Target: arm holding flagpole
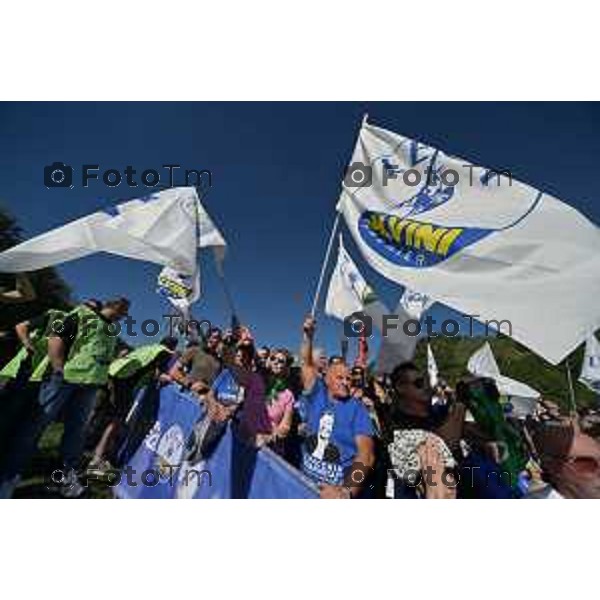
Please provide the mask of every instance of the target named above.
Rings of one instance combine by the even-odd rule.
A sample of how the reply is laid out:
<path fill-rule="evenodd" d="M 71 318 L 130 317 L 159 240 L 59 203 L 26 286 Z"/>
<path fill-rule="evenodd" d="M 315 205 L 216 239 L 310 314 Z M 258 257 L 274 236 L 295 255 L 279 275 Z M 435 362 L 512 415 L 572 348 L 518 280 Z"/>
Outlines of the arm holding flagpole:
<path fill-rule="evenodd" d="M 303 326 L 303 338 L 301 350 L 301 374 L 303 387 L 304 391 L 311 390 L 315 383 L 318 374 L 318 370 L 314 360 L 314 354 L 313 350 L 315 326 L 315 322 L 313 316 L 308 316 L 305 320 Z"/>

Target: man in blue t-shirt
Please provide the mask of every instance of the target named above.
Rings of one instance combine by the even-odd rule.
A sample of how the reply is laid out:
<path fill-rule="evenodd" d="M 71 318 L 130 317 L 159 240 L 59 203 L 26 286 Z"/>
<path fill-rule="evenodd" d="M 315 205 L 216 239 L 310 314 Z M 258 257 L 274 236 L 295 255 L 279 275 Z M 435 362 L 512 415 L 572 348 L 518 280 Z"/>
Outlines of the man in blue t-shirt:
<path fill-rule="evenodd" d="M 374 462 L 373 426 L 368 411 L 362 402 L 350 395 L 351 376 L 346 364 L 333 364 L 329 366 L 323 378 L 319 377 L 318 368 L 313 358 L 314 320 L 310 317 L 304 322 L 304 339 L 302 351 L 303 364 L 302 369 L 304 418 L 306 427 L 306 437 L 302 453 L 302 469 L 307 476 L 320 483 L 322 498 L 351 498 L 359 493 Z"/>

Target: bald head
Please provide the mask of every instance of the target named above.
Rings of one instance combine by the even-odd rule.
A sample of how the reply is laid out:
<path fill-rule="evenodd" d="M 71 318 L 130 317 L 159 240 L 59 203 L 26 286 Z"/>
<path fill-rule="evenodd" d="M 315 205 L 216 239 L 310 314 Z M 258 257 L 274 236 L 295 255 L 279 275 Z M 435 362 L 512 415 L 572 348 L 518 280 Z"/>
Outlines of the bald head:
<path fill-rule="evenodd" d="M 325 382 L 331 397 L 336 398 L 344 398 L 348 397 L 350 393 L 351 379 L 350 371 L 346 365 L 342 363 L 334 363 L 328 367 L 325 376 Z"/>

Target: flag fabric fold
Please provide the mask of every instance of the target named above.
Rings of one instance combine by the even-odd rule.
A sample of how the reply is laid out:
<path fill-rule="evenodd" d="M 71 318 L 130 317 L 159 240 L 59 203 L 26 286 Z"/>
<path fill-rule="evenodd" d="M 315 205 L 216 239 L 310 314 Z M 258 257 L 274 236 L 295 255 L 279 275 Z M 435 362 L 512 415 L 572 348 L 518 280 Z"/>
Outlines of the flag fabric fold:
<path fill-rule="evenodd" d="M 413 361 L 419 336 L 415 335 L 407 335 L 403 329 L 407 321 L 414 320 L 403 308 L 400 300 L 393 314 L 381 302 L 373 303 L 366 308 L 365 313 L 373 319 L 373 323 L 380 329 L 382 336 L 375 369 L 378 374 L 390 373 L 395 367 L 404 362 Z M 388 331 L 383 331 L 383 314 L 393 315 L 394 319 L 389 321 Z M 407 328 L 412 332 L 412 328 Z"/>
<path fill-rule="evenodd" d="M 430 385 L 433 390 L 439 385 L 439 372 L 431 346 L 427 343 L 427 367 Z"/>
<path fill-rule="evenodd" d="M 363 311 L 366 305 L 376 299 L 373 291 L 359 271 L 355 263 L 345 249 L 341 235 L 340 234 L 337 261 L 331 277 L 325 304 L 325 314 L 343 321 L 353 313 Z"/>
<path fill-rule="evenodd" d="M 106 212 L 97 212 L 35 237 L 0 253 L 0 272 L 13 272 L 32 271 L 84 257 L 97 252 L 105 252 L 137 260 L 153 262 L 189 275 L 196 273 L 198 247 L 215 246 L 222 256 L 226 243 L 200 204 L 195 188 L 185 187 L 164 190 L 153 194 L 144 199 L 136 199 L 119 204 Z"/>
<path fill-rule="evenodd" d="M 525 383 L 518 381 L 506 376 L 502 375 L 496 361 L 490 344 L 487 342 L 469 358 L 467 367 L 468 371 L 473 375 L 481 377 L 487 377 L 494 380 L 500 394 L 509 398 L 515 406 L 517 416 L 523 417 L 529 414 L 533 413 L 538 400 L 541 396 L 539 392 Z"/>
<path fill-rule="evenodd" d="M 400 300 L 400 302 L 405 311 L 414 319 L 420 320 L 425 312 L 435 303 L 427 296 L 417 291 L 405 288 Z"/>
<path fill-rule="evenodd" d="M 168 300 L 185 321 L 189 321 L 191 317 L 190 306 L 199 299 L 201 294 L 200 275 L 200 266 L 195 263 L 193 275 L 189 275 L 167 266 L 163 268 L 158 277 L 157 284 L 157 292 Z M 215 263 L 219 276 L 223 277 L 223 264 L 226 248 L 226 242 L 223 236 L 212 220 L 199 200 L 196 201 L 198 222 L 197 241 L 197 248 L 213 248 Z"/>
<path fill-rule="evenodd" d="M 403 325 L 413 317 L 406 312 L 400 300 L 394 314 L 396 318 L 385 334 L 382 330 L 385 317 L 392 314 L 367 282 L 346 250 L 340 234 L 337 262 L 331 277 L 325 305 L 325 314 L 343 321 L 354 313 L 362 313 L 372 321 L 372 325 L 379 330 L 382 335 L 377 361 L 376 368 L 379 373 L 389 372 L 400 363 L 413 359 L 418 338 L 414 336 L 409 336 L 404 333 Z"/>
<path fill-rule="evenodd" d="M 600 345 L 594 333 L 590 333 L 587 339 L 585 349 L 583 362 L 579 381 L 585 385 L 589 389 L 597 394 L 600 394 Z"/>

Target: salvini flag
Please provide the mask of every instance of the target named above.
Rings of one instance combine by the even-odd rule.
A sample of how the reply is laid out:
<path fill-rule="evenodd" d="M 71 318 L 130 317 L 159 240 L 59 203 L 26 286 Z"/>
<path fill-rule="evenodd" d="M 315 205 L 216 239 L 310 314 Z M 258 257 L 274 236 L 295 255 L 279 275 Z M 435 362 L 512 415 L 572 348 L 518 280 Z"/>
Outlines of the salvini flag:
<path fill-rule="evenodd" d="M 364 257 L 371 266 L 391 280 L 420 292 L 463 313 L 483 321 L 495 322 L 510 321 L 513 337 L 553 364 L 558 363 L 585 339 L 589 331 L 600 326 L 600 230 L 575 209 L 557 199 L 512 178 L 510 174 L 476 166 L 426 145 L 364 122 L 344 182 L 339 208 Z M 506 322 L 500 329 L 508 334 Z"/>

